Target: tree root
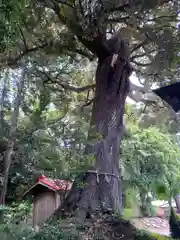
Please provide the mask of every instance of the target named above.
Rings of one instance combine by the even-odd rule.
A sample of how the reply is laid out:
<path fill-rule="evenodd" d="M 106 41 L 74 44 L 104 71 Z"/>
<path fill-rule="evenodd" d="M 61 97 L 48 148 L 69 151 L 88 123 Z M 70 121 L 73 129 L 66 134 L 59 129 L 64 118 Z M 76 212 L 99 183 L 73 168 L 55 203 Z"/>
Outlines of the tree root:
<path fill-rule="evenodd" d="M 128 221 L 124 220 L 121 218 L 112 214 L 94 214 L 96 215 L 91 215 L 91 219 L 85 219 L 87 220 L 80 224 L 77 222 L 75 218 L 70 218 L 66 219 L 60 223 L 59 227 L 65 234 L 69 236 L 74 235 L 71 233 L 75 233 L 76 236 L 75 239 L 82 240 L 93 240 L 97 239 L 108 240 L 120 240 L 118 239 L 127 240 L 156 240 L 156 238 L 148 234 L 138 230 Z"/>

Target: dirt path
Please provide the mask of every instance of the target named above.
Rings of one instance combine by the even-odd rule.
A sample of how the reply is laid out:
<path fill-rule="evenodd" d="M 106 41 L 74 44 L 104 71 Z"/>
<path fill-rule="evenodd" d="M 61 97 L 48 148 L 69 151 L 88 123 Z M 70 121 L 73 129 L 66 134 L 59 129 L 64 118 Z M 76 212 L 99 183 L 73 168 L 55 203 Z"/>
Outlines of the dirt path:
<path fill-rule="evenodd" d="M 134 219 L 132 220 L 134 225 L 138 228 L 141 229 L 162 235 L 170 236 L 169 225 L 168 220 L 159 218 L 155 217 L 157 218 L 142 218 Z"/>

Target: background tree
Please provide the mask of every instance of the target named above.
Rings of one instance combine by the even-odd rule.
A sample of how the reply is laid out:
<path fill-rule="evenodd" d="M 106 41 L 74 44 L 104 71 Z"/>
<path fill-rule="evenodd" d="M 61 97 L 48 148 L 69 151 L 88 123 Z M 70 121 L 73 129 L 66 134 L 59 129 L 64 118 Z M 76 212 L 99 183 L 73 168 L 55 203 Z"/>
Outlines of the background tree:
<path fill-rule="evenodd" d="M 149 194 L 156 198 L 161 199 L 166 199 L 169 201 L 176 193 L 179 189 L 179 172 L 180 166 L 179 161 L 180 153 L 179 148 L 177 144 L 169 133 L 160 131 L 157 127 L 142 128 L 139 122 L 129 109 L 128 107 L 125 115 L 127 123 L 127 130 L 126 136 L 122 143 L 123 178 L 126 183 L 127 187 L 136 189 L 139 194 L 140 200 L 140 206 L 142 215 L 148 215 L 153 213 L 147 213 L 151 208 L 151 199 L 149 202 Z"/>
<path fill-rule="evenodd" d="M 89 164 L 83 161 L 82 153 L 84 149 L 88 128 L 89 111 L 83 107 L 89 101 L 84 93 L 80 93 L 83 89 L 72 86 L 66 84 L 65 89 L 53 82 L 48 80 L 50 79 L 49 72 L 45 75 L 43 71 L 37 70 L 37 64 L 26 71 L 26 75 L 24 91 L 24 97 L 20 109 L 20 114 L 15 136 L 15 144 L 12 158 L 12 162 L 8 184 L 7 203 L 10 203 L 16 199 L 21 198 L 25 190 L 31 186 L 39 175 L 44 174 L 56 178 L 74 178 L 77 172 L 82 171 L 82 167 Z M 15 93 L 11 85 L 12 80 L 12 75 L 8 73 L 8 80 L 6 86 L 10 81 L 10 85 L 6 92 L 6 99 L 9 105 L 4 105 L 4 120 L 7 126 L 5 131 L 2 134 L 1 149 L 2 147 L 2 164 L 1 169 L 3 173 L 4 160 L 3 155 L 7 145 L 9 130 L 11 125 L 10 114 L 11 116 L 12 97 Z M 87 75 L 83 70 L 78 69 L 75 71 L 69 63 L 67 67 L 67 63 L 65 57 L 60 69 L 64 75 L 73 77 L 74 81 L 82 81 L 86 81 Z M 78 171 L 78 166 L 82 165 Z M 3 174 L 2 181 L 1 188 L 3 184 Z M 73 61 L 73 66 L 76 64 Z M 0 125 L 3 124 L 3 120 Z"/>
<path fill-rule="evenodd" d="M 17 125 L 19 115 L 19 111 L 22 97 L 23 93 L 24 81 L 24 73 L 23 73 L 19 80 L 18 87 L 17 95 L 14 100 L 14 107 L 11 118 L 11 126 L 8 138 L 7 147 L 7 148 L 4 154 L 4 177 L 3 186 L 1 192 L 1 193 L 0 203 L 3 205 L 5 204 L 5 200 L 7 191 L 7 188 L 10 170 L 11 165 L 11 161 L 14 145 L 15 140 L 15 136 Z"/>

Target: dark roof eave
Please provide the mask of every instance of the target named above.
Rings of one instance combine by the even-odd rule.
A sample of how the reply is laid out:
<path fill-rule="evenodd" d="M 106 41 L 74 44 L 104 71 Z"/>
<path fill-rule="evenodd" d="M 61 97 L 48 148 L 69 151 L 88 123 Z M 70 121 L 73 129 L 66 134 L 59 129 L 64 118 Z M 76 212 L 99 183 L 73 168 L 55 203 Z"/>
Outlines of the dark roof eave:
<path fill-rule="evenodd" d="M 58 191 L 48 185 L 41 183 L 43 182 L 39 182 L 35 184 L 31 187 L 31 188 L 26 191 L 23 196 L 24 197 L 32 191 L 36 186 L 40 185 L 45 187 L 55 192 L 56 192 Z"/>

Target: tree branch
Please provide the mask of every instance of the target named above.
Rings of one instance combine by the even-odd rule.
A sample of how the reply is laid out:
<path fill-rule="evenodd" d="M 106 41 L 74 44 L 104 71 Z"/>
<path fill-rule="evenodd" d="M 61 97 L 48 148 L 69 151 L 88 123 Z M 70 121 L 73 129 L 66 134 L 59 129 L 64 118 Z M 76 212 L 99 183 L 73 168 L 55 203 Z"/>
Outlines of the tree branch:
<path fill-rule="evenodd" d="M 137 57 L 138 58 L 146 57 L 146 53 L 144 52 L 142 52 L 142 53 L 134 55 L 130 58 L 130 61 L 134 61 Z M 149 51 L 149 54 L 154 52 L 154 50 L 150 50 L 152 51 Z"/>
<path fill-rule="evenodd" d="M 26 39 L 24 35 L 23 31 L 20 26 L 18 26 L 20 33 L 22 37 L 22 40 L 24 44 L 25 49 L 27 50 L 28 48 Z"/>
<path fill-rule="evenodd" d="M 84 36 L 85 35 L 82 29 L 79 24 L 76 23 L 78 22 L 74 22 L 70 21 L 72 23 L 68 24 L 68 17 L 73 17 L 71 16 L 63 16 L 60 12 L 60 7 L 58 3 L 54 0 L 47 0 L 46 3 L 48 8 L 53 9 L 55 13 L 61 22 L 62 23 L 78 38 L 80 42 L 92 52 L 94 53 L 93 45 L 91 40 L 86 39 Z M 41 2 L 45 2 L 45 0 L 38 0 Z M 73 12 L 72 13 L 73 15 Z"/>
<path fill-rule="evenodd" d="M 131 49 L 130 53 L 132 54 L 132 53 L 140 48 L 148 42 L 145 40 L 143 40 L 143 41 L 137 44 Z"/>
<path fill-rule="evenodd" d="M 82 104 L 81 109 L 83 109 L 83 108 L 88 106 L 92 104 L 94 102 L 95 98 L 94 98 L 90 100 L 83 105 Z"/>
<path fill-rule="evenodd" d="M 150 22 L 154 21 L 154 22 L 162 19 L 166 19 L 167 18 L 170 22 L 170 19 L 174 20 L 174 18 L 176 18 L 178 16 L 179 12 L 178 10 L 178 13 L 173 15 L 167 16 L 169 15 L 165 15 L 153 18 L 149 19 L 145 19 L 145 21 Z"/>
<path fill-rule="evenodd" d="M 143 67 L 147 67 L 148 66 L 152 64 L 150 63 L 141 63 L 134 60 L 131 61 L 131 62 L 139 66 Z"/>
<path fill-rule="evenodd" d="M 44 43 L 44 44 L 37 46 L 36 46 L 32 48 L 25 48 L 25 50 L 20 53 L 20 54 L 13 58 L 11 57 L 8 58 L 3 60 L 5 66 L 6 64 L 10 67 L 13 67 L 17 65 L 20 60 L 26 55 L 33 52 L 37 51 L 46 47 L 47 45 L 48 47 L 48 43 Z"/>
<path fill-rule="evenodd" d="M 74 8 L 72 7 L 74 6 L 69 3 L 67 3 L 67 0 L 63 1 L 65 0 L 56 0 L 58 3 L 63 4 L 72 8 Z"/>
<path fill-rule="evenodd" d="M 91 61 L 93 61 L 95 57 L 94 55 L 87 51 L 80 49 L 76 49 L 75 52 L 87 58 Z"/>
<path fill-rule="evenodd" d="M 72 8 L 69 7 L 69 15 L 63 16 L 65 15 L 62 15 L 60 10 L 61 10 L 59 3 L 55 0 L 37 0 L 41 3 L 45 4 L 46 6 L 47 7 L 53 10 L 59 19 L 61 23 L 65 25 L 78 39 L 90 52 L 98 56 L 102 54 L 102 52 L 106 54 L 107 50 L 104 45 L 103 43 L 104 41 L 104 37 L 105 37 L 102 32 L 102 34 L 97 32 L 93 35 L 94 34 L 89 35 L 82 27 L 80 23 L 77 20 L 76 11 L 73 7 L 74 10 L 72 12 Z M 92 26 L 91 26 L 89 27 L 94 27 Z"/>
<path fill-rule="evenodd" d="M 57 78 L 55 80 L 50 77 L 45 71 L 42 71 L 38 70 L 39 73 L 43 74 L 46 78 L 47 79 L 43 82 L 46 83 L 57 84 L 65 90 L 74 92 L 79 93 L 93 89 L 95 89 L 96 85 L 94 84 L 88 85 L 81 87 L 79 87 L 73 86 L 63 82 L 63 80 L 58 81 Z M 58 77 L 58 74 L 57 75 Z"/>
<path fill-rule="evenodd" d="M 125 17 L 118 17 L 114 18 L 116 17 L 112 18 L 108 18 L 104 20 L 108 23 L 121 23 L 119 22 L 125 23 L 126 21 L 127 20 L 131 17 L 127 16 Z"/>
<path fill-rule="evenodd" d="M 77 87 L 67 84 L 63 83 L 56 81 L 58 82 L 54 82 L 59 85 L 64 89 L 69 91 L 73 91 L 74 92 L 79 93 L 90 90 L 90 89 L 94 89 L 95 88 L 95 84 L 89 85 L 87 85 L 83 87 Z"/>
<path fill-rule="evenodd" d="M 131 1 L 127 0 L 128 1 L 120 1 L 122 0 L 118 1 L 120 3 L 115 5 L 117 6 L 111 7 L 106 7 L 105 11 L 103 12 L 108 13 L 112 13 L 117 11 L 126 12 L 126 8 L 129 8 L 131 5 Z"/>

